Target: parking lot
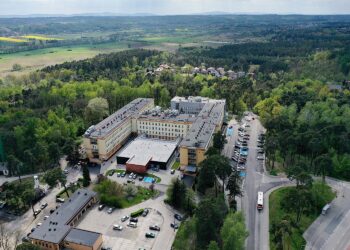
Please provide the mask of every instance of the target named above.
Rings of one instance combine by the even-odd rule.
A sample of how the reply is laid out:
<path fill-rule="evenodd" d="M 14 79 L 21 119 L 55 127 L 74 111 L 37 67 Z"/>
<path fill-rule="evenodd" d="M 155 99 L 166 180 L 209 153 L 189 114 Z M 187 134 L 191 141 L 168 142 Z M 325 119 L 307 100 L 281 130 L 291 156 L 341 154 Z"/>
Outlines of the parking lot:
<path fill-rule="evenodd" d="M 116 209 L 110 214 L 107 213 L 108 208 L 106 207 L 100 212 L 97 205 L 85 215 L 77 226 L 79 228 L 99 232 L 103 234 L 104 247 L 109 247 L 115 250 L 138 250 L 139 248 L 160 250 L 170 249 L 175 235 L 174 229 L 170 227 L 170 223 L 174 222 L 174 215 L 175 211 L 165 205 L 161 197 L 154 200 L 152 199 L 132 207 L 124 209 Z M 130 216 L 131 213 L 136 211 L 141 208 L 148 208 L 150 212 L 146 217 L 140 216 L 138 217 L 137 228 L 132 228 L 128 226 L 129 220 L 122 222 L 121 219 L 124 215 Z M 152 232 L 156 234 L 155 238 L 146 238 L 145 235 L 148 232 Z M 156 225 L 160 227 L 160 231 L 153 231 L 148 228 L 153 225 Z M 120 231 L 113 229 L 113 225 L 119 225 L 124 228 Z"/>

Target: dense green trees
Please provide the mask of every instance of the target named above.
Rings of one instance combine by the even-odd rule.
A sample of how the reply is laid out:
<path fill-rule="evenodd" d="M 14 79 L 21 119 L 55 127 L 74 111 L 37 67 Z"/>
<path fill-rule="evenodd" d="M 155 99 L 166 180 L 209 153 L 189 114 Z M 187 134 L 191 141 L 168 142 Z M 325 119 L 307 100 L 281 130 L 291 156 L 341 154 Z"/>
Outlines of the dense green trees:
<path fill-rule="evenodd" d="M 49 186 L 51 188 L 55 187 L 59 182 L 62 186 L 63 186 L 66 193 L 69 198 L 69 194 L 67 188 L 66 189 L 67 178 L 66 176 L 61 169 L 62 168 L 56 167 L 45 172 L 44 177 L 43 177 L 45 181 Z"/>
<path fill-rule="evenodd" d="M 325 85 L 317 81 L 306 80 L 298 82 L 291 82 L 280 86 L 272 91 L 271 96 L 259 102 L 255 107 L 268 131 L 266 141 L 266 153 L 269 164 L 272 168 L 277 159 L 284 167 L 303 164 L 302 168 L 317 175 L 325 176 L 328 175 L 340 178 L 348 178 L 349 164 L 346 164 L 348 156 L 350 152 L 349 123 L 350 105 L 350 90 L 332 91 Z M 343 159 L 345 164 L 339 164 L 336 159 Z"/>
<path fill-rule="evenodd" d="M 245 240 L 248 235 L 248 232 L 246 231 L 244 219 L 243 214 L 240 212 L 233 213 L 231 212 L 227 214 L 220 232 L 223 246 L 222 250 L 240 250 L 244 249 L 245 244 Z"/>
<path fill-rule="evenodd" d="M 23 243 L 19 245 L 16 248 L 16 250 L 40 250 L 41 248 L 37 246 L 30 243 Z"/>

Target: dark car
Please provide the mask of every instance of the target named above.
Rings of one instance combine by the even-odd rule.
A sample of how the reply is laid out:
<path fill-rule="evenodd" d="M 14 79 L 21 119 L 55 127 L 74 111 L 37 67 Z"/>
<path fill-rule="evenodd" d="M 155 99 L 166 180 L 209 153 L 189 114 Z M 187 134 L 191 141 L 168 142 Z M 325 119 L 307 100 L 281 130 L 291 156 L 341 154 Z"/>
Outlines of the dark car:
<path fill-rule="evenodd" d="M 114 174 L 114 170 L 110 171 L 108 174 L 109 176 L 113 176 Z"/>
<path fill-rule="evenodd" d="M 138 218 L 135 218 L 131 217 L 130 220 L 130 222 L 134 222 L 137 223 L 138 222 Z"/>
<path fill-rule="evenodd" d="M 175 229 L 178 229 L 179 227 L 177 223 L 171 223 L 170 226 Z"/>
<path fill-rule="evenodd" d="M 139 176 L 139 181 L 142 181 L 144 177 L 143 176 Z"/>
<path fill-rule="evenodd" d="M 126 173 L 124 172 L 122 172 L 121 175 L 121 177 L 125 177 Z"/>
<path fill-rule="evenodd" d="M 50 209 L 49 213 L 50 211 L 50 214 L 54 213 L 55 209 Z"/>
<path fill-rule="evenodd" d="M 159 231 L 160 231 L 160 227 L 156 225 L 153 225 L 149 227 L 150 230 Z"/>
<path fill-rule="evenodd" d="M 181 215 L 177 214 L 174 215 L 175 219 L 176 219 L 180 221 L 182 221 L 182 219 L 183 219 Z"/>
<path fill-rule="evenodd" d="M 98 208 L 99 211 L 104 210 L 102 209 L 106 206 L 104 204 L 100 204 Z"/>
<path fill-rule="evenodd" d="M 155 238 L 156 235 L 153 233 L 149 232 L 145 234 L 145 237 L 148 238 Z"/>
<path fill-rule="evenodd" d="M 144 209 L 144 210 L 142 214 L 143 217 L 146 217 L 148 215 L 149 211 L 148 209 Z"/>
<path fill-rule="evenodd" d="M 135 183 L 135 181 L 133 180 L 128 179 L 127 182 L 128 183 L 136 184 Z"/>
<path fill-rule="evenodd" d="M 33 228 L 32 227 L 31 232 L 34 232 L 35 230 L 35 228 Z"/>
<path fill-rule="evenodd" d="M 28 237 L 23 237 L 22 240 L 22 242 L 29 242 L 30 241 Z"/>
<path fill-rule="evenodd" d="M 48 203 L 46 202 L 42 204 L 40 208 L 43 209 L 47 207 L 48 205 Z"/>

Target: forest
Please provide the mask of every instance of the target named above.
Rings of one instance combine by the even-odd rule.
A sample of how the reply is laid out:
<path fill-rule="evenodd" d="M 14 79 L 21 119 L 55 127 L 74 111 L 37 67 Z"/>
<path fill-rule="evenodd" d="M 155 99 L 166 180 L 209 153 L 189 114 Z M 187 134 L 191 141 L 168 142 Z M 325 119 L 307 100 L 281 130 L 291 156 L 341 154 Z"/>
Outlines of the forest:
<path fill-rule="evenodd" d="M 261 120 L 268 129 L 267 148 L 271 171 L 281 171 L 288 166 L 303 163 L 308 170 L 320 175 L 328 175 L 349 180 L 349 87 L 350 55 L 348 17 L 304 17 L 299 20 L 295 17 L 246 17 L 228 16 L 223 19 L 223 24 L 236 22 L 233 26 L 240 30 L 255 24 L 260 24 L 251 30 L 250 34 L 263 39 L 264 41 L 245 42 L 213 48 L 207 47 L 181 47 L 174 53 L 139 49 L 99 55 L 93 58 L 79 61 L 74 61 L 52 66 L 18 77 L 8 76 L 0 80 L 0 135 L 6 157 L 12 174 L 43 171 L 56 165 L 61 155 L 66 154 L 73 160 L 77 157 L 81 136 L 87 127 L 96 122 L 96 117 L 91 109 L 102 97 L 106 102 L 104 115 L 110 114 L 136 97 L 151 97 L 155 99 L 156 104 L 167 107 L 171 98 L 176 95 L 186 96 L 197 95 L 226 99 L 228 111 L 239 116 L 246 110 L 254 110 L 261 116 Z M 210 75 L 191 74 L 191 69 L 200 65 L 251 72 L 251 76 L 232 80 L 227 77 L 216 78 Z M 196 20 L 191 27 L 199 27 L 201 19 L 218 25 L 218 17 L 187 17 Z M 158 74 L 146 74 L 165 63 L 171 66 L 171 70 L 166 70 Z M 15 31 L 20 32 L 11 23 L 4 19 L 4 23 Z M 172 23 L 176 20 L 168 17 L 168 22 Z M 306 21 L 316 24 L 305 26 Z M 280 22 L 276 28 L 270 24 Z M 35 29 L 37 20 L 32 20 Z M 183 20 L 176 25 L 185 25 Z M 339 89 L 330 89 L 335 84 Z M 317 164 L 331 161 L 332 164 Z"/>

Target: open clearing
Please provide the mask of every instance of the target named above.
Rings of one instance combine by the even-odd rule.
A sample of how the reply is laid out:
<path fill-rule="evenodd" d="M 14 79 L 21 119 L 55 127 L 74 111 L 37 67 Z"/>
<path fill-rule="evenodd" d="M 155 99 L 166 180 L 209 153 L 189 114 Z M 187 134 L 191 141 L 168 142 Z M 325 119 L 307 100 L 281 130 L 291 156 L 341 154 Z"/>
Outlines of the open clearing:
<path fill-rule="evenodd" d="M 114 52 L 127 49 L 127 44 L 121 43 L 110 43 L 110 44 L 74 46 L 42 49 L 30 51 L 16 53 L 12 54 L 0 55 L 0 77 L 4 77 L 7 75 L 19 75 L 51 65 L 59 64 L 68 61 L 79 60 L 96 56 L 98 54 L 105 53 Z M 12 70 L 12 66 L 17 63 L 23 67 L 23 70 L 14 72 Z"/>

